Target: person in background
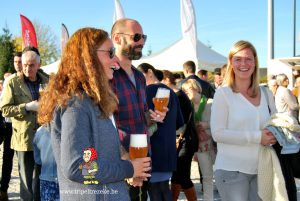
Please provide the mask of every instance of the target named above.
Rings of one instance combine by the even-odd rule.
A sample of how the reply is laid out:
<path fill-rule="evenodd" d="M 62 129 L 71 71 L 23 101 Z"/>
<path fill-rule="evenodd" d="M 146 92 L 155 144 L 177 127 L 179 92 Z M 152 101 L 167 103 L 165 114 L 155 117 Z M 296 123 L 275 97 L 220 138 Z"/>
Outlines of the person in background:
<path fill-rule="evenodd" d="M 295 79 L 294 90 L 293 88 L 292 93 L 296 96 L 294 97 L 298 97 L 300 92 L 299 87 L 300 89 L 300 76 Z"/>
<path fill-rule="evenodd" d="M 115 50 L 107 32 L 103 30 L 94 28 L 82 28 L 75 32 L 68 41 L 65 47 L 57 74 L 52 77 L 45 91 L 42 96 L 39 114 L 39 122 L 43 125 L 51 122 L 51 139 L 54 155 L 57 165 L 60 194 L 60 200 L 129 200 L 129 195 L 127 185 L 125 181 L 126 178 L 137 177 L 144 179 L 151 175 L 145 172 L 151 170 L 149 157 L 135 159 L 130 161 L 121 159 L 120 142 L 113 114 L 117 110 L 118 104 L 118 100 L 110 87 L 109 82 L 113 77 L 114 70 L 118 65 L 118 59 L 115 55 Z M 83 192 L 96 191 L 102 190 L 105 193 L 72 194 L 68 192 L 73 190 L 79 190 Z M 83 169 L 91 159 L 97 163 L 97 168 Z M 86 150 L 94 150 L 93 153 Z"/>
<path fill-rule="evenodd" d="M 226 74 L 223 86 L 217 90 L 212 104 L 210 126 L 211 124 L 211 132 L 214 139 L 217 143 L 218 150 L 214 167 L 214 172 L 216 184 L 222 201 L 257 201 L 261 200 L 258 194 L 257 176 L 258 170 L 258 159 L 260 147 L 273 145 L 276 143 L 276 139 L 270 131 L 264 128 L 265 123 L 269 120 L 270 116 L 269 107 L 272 113 L 276 110 L 273 98 L 269 100 L 269 106 L 267 100 L 259 86 L 259 70 L 257 53 L 254 47 L 250 42 L 241 40 L 235 43 L 229 51 L 227 76 Z M 271 91 L 267 90 L 268 96 L 272 97 Z"/>
<path fill-rule="evenodd" d="M 221 68 L 215 68 L 213 75 L 214 73 L 214 80 L 213 87 L 215 90 L 219 88 L 222 84 L 223 78 L 221 74 Z"/>
<path fill-rule="evenodd" d="M 12 124 L 10 118 L 6 118 L 5 117 L 3 126 L 2 135 L 6 137 L 2 138 L 4 139 L 4 149 L 3 153 L 2 172 L 0 184 L 1 185 L 0 190 L 0 201 L 4 201 L 8 200 L 7 190 L 8 190 L 13 164 L 14 150 L 10 148 L 12 133 Z M 3 89 L 4 89 L 7 81 L 9 79 L 22 74 L 22 61 L 21 63 L 22 52 L 16 52 L 14 55 L 14 68 L 16 72 L 16 73 L 12 74 L 7 72 L 4 75 Z M 2 97 L 2 91 L 0 95 L 0 102 L 2 98 Z"/>
<path fill-rule="evenodd" d="M 299 106 L 300 102 L 300 77 L 297 77 L 295 83 L 295 87 L 292 91 L 293 94 L 296 98 Z M 300 122 L 300 110 L 298 110 L 298 122 Z"/>
<path fill-rule="evenodd" d="M 298 102 L 296 98 L 288 88 L 287 88 L 289 84 L 289 80 L 287 76 L 284 74 L 280 74 L 276 76 L 277 86 L 278 84 L 278 86 L 275 97 L 275 102 L 276 108 L 279 113 L 286 113 L 298 119 L 298 114 L 299 106 Z"/>
<path fill-rule="evenodd" d="M 197 76 L 201 79 L 205 81 L 208 81 L 208 74 L 207 70 L 204 70 L 202 69 L 198 71 Z"/>
<path fill-rule="evenodd" d="M 198 150 L 196 154 L 201 172 L 203 191 L 203 199 L 207 201 L 213 201 L 213 165 L 215 160 L 216 152 L 216 147 L 214 147 L 212 138 L 210 130 L 210 122 L 212 99 L 208 99 L 201 94 L 202 89 L 198 82 L 194 79 L 190 79 L 182 85 L 182 89 L 187 95 L 191 101 L 193 106 L 194 112 L 193 120 L 195 121 L 196 128 L 198 136 L 199 145 Z"/>
<path fill-rule="evenodd" d="M 178 83 L 178 87 L 181 88 L 182 84 L 185 82 L 189 79 L 194 79 L 198 81 L 201 86 L 203 91 L 202 90 L 203 95 L 204 95 L 208 98 L 213 98 L 215 91 L 214 89 L 208 82 L 201 79 L 197 76 L 195 75 L 196 67 L 195 63 L 192 61 L 188 61 L 183 64 L 183 72 L 185 77 L 186 77 L 185 79 Z"/>
<path fill-rule="evenodd" d="M 0 146 L 3 143 L 2 168 L 0 184 L 0 201 L 6 201 L 8 200 L 8 196 L 7 191 L 9 186 L 9 182 L 10 182 L 13 163 L 14 150 L 10 148 L 11 139 L 12 133 L 12 127 L 11 122 L 9 118 L 5 118 L 2 116 L 2 112 L 0 111 L 1 128 L 0 141 Z M 4 82 L 2 79 L 0 83 L 1 88 L 0 95 L 0 103 L 1 101 Z M 5 80 L 12 74 L 8 72 L 4 74 L 4 80 Z"/>
<path fill-rule="evenodd" d="M 175 92 L 178 97 L 182 114 L 184 119 L 184 126 L 178 129 L 176 133 L 177 133 L 176 146 L 177 144 L 177 169 L 173 172 L 171 180 L 171 189 L 173 201 L 177 200 L 181 191 L 185 193 L 186 198 L 189 200 L 195 200 L 196 196 L 194 185 L 192 181 L 190 176 L 191 172 L 191 164 L 194 153 L 197 151 L 198 145 L 198 140 L 197 136 L 194 122 L 193 118 L 193 108 L 191 102 L 188 97 L 183 91 L 176 88 L 175 78 L 171 72 L 167 70 L 163 71 L 164 78 L 161 82 L 165 84 Z"/>
<path fill-rule="evenodd" d="M 147 114 L 149 113 L 146 98 L 146 80 L 142 73 L 135 68 L 132 64 L 132 60 L 139 60 L 142 56 L 142 50 L 146 41 L 147 37 L 143 32 L 143 30 L 139 22 L 133 19 L 124 18 L 116 21 L 114 24 L 111 31 L 112 40 L 116 49 L 116 55 L 119 59 L 120 69 L 114 72 L 114 76 L 111 82 L 113 90 L 118 98 L 118 108 L 115 112 L 116 124 L 119 131 L 121 142 L 127 153 L 129 149 L 129 144 L 130 134 L 144 134 L 148 133 Z M 139 200 L 141 195 L 143 201 L 147 201 L 148 181 L 139 181 L 136 179 L 128 183 L 132 184 L 129 187 L 131 201 Z M 150 117 L 159 122 L 163 120 L 166 114 L 166 113 L 150 111 Z M 142 189 L 141 187 L 142 194 L 140 195 L 140 188 L 135 185 L 143 182 Z"/>
<path fill-rule="evenodd" d="M 149 195 L 151 201 L 172 201 L 172 194 L 169 187 L 169 181 L 172 175 L 172 173 L 176 168 L 177 164 L 176 143 L 176 130 L 181 127 L 182 127 L 184 123 L 178 99 L 174 91 L 165 85 L 160 83 L 159 79 L 161 75 L 161 71 L 157 70 L 151 65 L 147 63 L 143 63 L 138 66 L 138 69 L 142 72 L 146 79 L 147 88 L 146 86 L 147 103 L 150 109 L 154 110 L 153 98 L 156 96 L 158 89 L 163 88 L 169 90 L 168 110 L 163 123 L 157 123 L 157 130 L 150 138 L 151 149 L 152 169 L 150 181 L 149 186 Z"/>
<path fill-rule="evenodd" d="M 224 64 L 221 68 L 221 75 L 223 81 L 226 75 L 227 69 L 227 64 Z"/>
<path fill-rule="evenodd" d="M 185 78 L 183 72 L 175 72 L 174 74 L 176 85 L 182 80 Z"/>
<path fill-rule="evenodd" d="M 35 165 L 33 151 L 33 140 L 35 132 L 39 126 L 37 122 L 37 113 L 39 106 L 39 89 L 41 84 L 46 84 L 48 81 L 48 77 L 38 71 L 40 64 L 40 57 L 37 52 L 29 48 L 24 48 L 22 55 L 22 74 L 9 78 L 6 83 L 1 102 L 1 109 L 4 117 L 8 117 L 11 118 L 13 130 L 11 141 L 11 148 L 15 150 L 18 158 L 20 181 L 20 194 L 21 200 L 40 200 L 39 193 L 39 181 L 38 177 L 39 173 L 39 169 L 37 165 Z"/>
<path fill-rule="evenodd" d="M 268 80 L 268 87 L 272 92 L 275 97 L 276 93 L 278 86 L 276 79 L 275 77 L 274 79 L 272 79 Z"/>
<path fill-rule="evenodd" d="M 34 145 L 34 157 L 36 164 L 40 165 L 41 167 L 41 172 L 39 177 L 40 179 L 40 193 L 41 201 L 49 201 L 47 200 L 59 201 L 59 189 L 57 177 L 57 168 L 53 153 L 51 142 L 50 131 L 50 127 L 46 125 L 40 127 L 35 134 L 33 143 Z"/>

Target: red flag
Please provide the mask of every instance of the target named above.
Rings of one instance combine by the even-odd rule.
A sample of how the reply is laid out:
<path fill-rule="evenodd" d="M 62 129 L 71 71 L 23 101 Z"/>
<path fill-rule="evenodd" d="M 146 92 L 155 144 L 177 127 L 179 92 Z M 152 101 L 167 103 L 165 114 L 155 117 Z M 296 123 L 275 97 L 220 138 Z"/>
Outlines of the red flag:
<path fill-rule="evenodd" d="M 61 53 L 62 53 L 65 46 L 69 38 L 69 34 L 67 29 L 65 25 L 62 23 L 61 30 Z"/>
<path fill-rule="evenodd" d="M 38 44 L 35 30 L 33 25 L 29 19 L 22 15 L 20 15 L 21 20 L 22 34 L 22 49 L 23 49 L 28 46 L 32 46 L 38 48 Z"/>

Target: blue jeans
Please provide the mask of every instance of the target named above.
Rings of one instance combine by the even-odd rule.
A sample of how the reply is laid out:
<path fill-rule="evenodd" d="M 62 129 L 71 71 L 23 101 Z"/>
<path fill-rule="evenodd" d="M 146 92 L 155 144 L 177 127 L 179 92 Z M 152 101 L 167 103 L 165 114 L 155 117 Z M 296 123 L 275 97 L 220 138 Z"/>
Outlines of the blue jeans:
<path fill-rule="evenodd" d="M 40 189 L 41 201 L 58 201 L 60 200 L 59 191 L 59 187 L 57 182 L 53 182 L 44 180 L 40 180 Z"/>
<path fill-rule="evenodd" d="M 172 194 L 169 186 L 169 182 L 168 180 L 166 181 L 151 183 L 149 183 L 149 191 L 148 189 L 150 200 L 153 201 L 172 201 Z"/>
<path fill-rule="evenodd" d="M 215 173 L 215 177 L 216 185 L 222 201 L 261 201 L 261 200 L 258 195 L 257 182 L 257 175 L 252 175 L 243 173 L 236 171 L 216 170 Z"/>

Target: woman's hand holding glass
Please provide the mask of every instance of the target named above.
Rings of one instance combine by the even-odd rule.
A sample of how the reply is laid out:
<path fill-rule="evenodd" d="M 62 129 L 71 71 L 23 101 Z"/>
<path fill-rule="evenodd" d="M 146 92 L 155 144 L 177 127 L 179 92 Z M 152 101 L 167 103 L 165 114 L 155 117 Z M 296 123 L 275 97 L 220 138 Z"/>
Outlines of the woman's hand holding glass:
<path fill-rule="evenodd" d="M 167 112 L 169 111 L 167 107 L 164 107 L 164 111 L 161 112 L 161 111 L 156 110 L 154 111 L 150 109 L 149 111 L 150 113 L 151 120 L 157 122 L 163 123 L 163 121 L 165 117 Z"/>
<path fill-rule="evenodd" d="M 149 172 L 151 169 L 151 159 L 150 157 L 146 157 L 144 158 L 138 158 L 131 160 L 134 169 L 134 173 L 133 178 L 129 179 L 128 182 L 130 185 L 137 186 L 142 186 L 143 182 L 149 180 L 146 178 L 151 177 L 151 174 Z"/>
<path fill-rule="evenodd" d="M 150 157 L 146 157 L 148 153 L 148 151 L 147 134 L 130 134 L 130 139 L 129 156 L 134 169 L 134 173 L 133 178 L 128 180 L 128 183 L 134 186 L 141 186 L 144 180 L 147 180 L 147 177 L 150 177 L 149 171 L 151 170 L 151 159 Z"/>
<path fill-rule="evenodd" d="M 165 117 L 167 112 L 168 112 L 168 108 L 167 108 L 169 100 L 170 94 L 170 90 L 165 88 L 158 88 L 156 94 L 157 95 L 153 98 L 154 110 L 154 111 L 150 109 L 149 111 L 150 111 L 151 120 L 162 123 Z"/>

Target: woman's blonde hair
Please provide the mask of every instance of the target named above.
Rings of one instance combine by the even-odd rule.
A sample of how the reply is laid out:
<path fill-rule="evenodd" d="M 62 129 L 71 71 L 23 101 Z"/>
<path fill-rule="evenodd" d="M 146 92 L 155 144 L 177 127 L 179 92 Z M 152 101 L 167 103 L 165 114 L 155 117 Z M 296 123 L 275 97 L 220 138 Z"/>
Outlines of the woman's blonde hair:
<path fill-rule="evenodd" d="M 200 84 L 194 79 L 188 79 L 187 81 L 182 84 L 182 88 L 192 88 L 192 89 L 197 91 L 197 92 L 201 94 L 202 92 L 202 88 Z"/>
<path fill-rule="evenodd" d="M 276 81 L 278 86 L 283 86 L 284 80 L 285 82 L 288 78 L 287 75 L 286 75 L 282 73 L 283 74 L 278 74 L 276 77 Z"/>
<path fill-rule="evenodd" d="M 240 51 L 245 49 L 247 48 L 251 49 L 252 52 L 255 60 L 255 68 L 253 73 L 251 77 L 251 82 L 249 88 L 250 95 L 251 97 L 255 97 L 258 95 L 259 91 L 259 69 L 257 53 L 255 48 L 250 42 L 241 40 L 241 41 L 236 42 L 232 47 L 229 52 L 227 68 L 227 71 L 223 84 L 229 86 L 233 91 L 237 93 L 239 92 L 237 89 L 235 81 L 235 75 L 232 66 L 232 59 L 234 55 Z"/>
<path fill-rule="evenodd" d="M 74 33 L 67 43 L 64 49 L 58 71 L 56 75 L 51 76 L 47 88 L 43 94 L 40 101 L 40 108 L 38 114 L 38 120 L 40 124 L 48 123 L 52 120 L 54 111 L 56 107 L 66 107 L 69 101 L 73 96 L 77 96 L 83 98 L 84 91 L 89 96 L 102 112 L 104 117 L 109 117 L 117 108 L 118 101 L 109 84 L 109 81 L 106 75 L 102 64 L 97 55 L 97 50 L 109 37 L 107 32 L 103 30 L 94 28 L 82 28 Z"/>

